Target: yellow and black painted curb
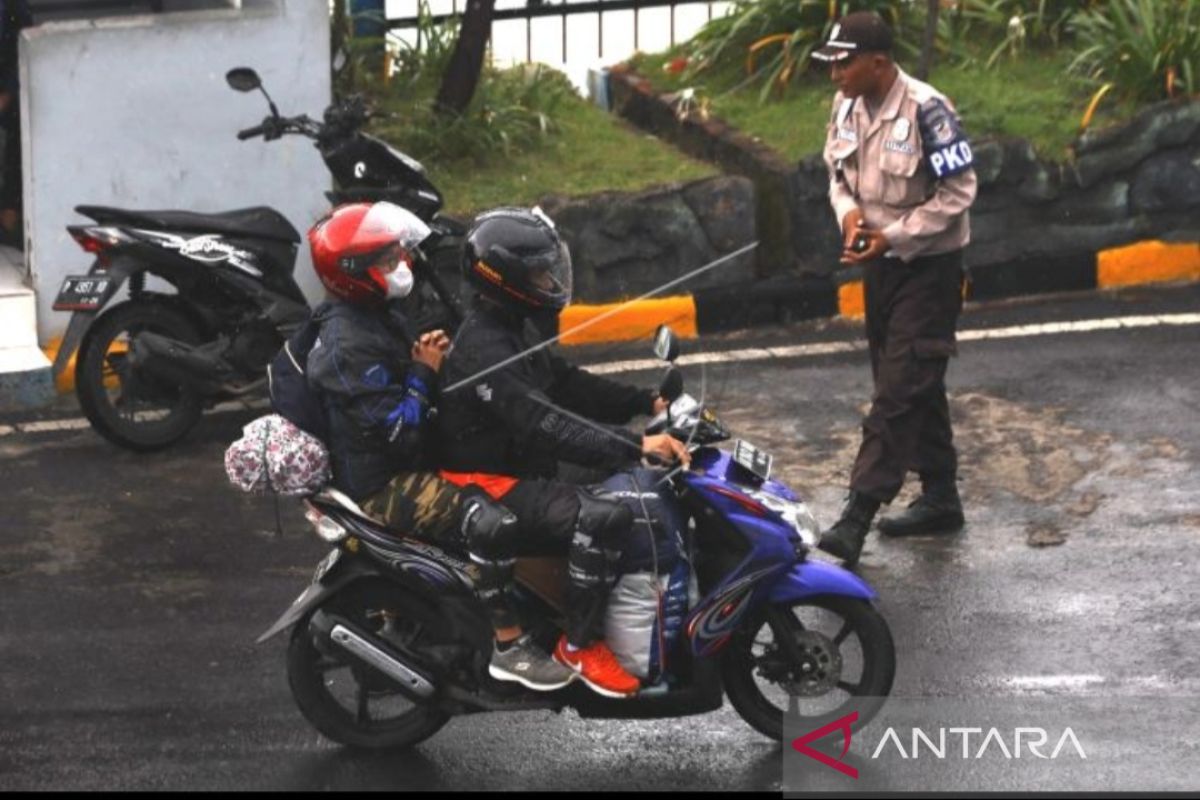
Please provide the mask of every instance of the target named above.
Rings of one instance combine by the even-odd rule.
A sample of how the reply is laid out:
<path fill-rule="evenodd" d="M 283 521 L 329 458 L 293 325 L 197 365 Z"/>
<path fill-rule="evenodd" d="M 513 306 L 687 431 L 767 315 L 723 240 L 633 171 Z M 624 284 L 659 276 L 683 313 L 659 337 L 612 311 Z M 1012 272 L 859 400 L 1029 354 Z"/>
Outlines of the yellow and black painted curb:
<path fill-rule="evenodd" d="M 1086 252 L 1024 259 L 968 272 L 964 295 L 965 300 L 980 301 L 1058 292 L 1112 289 L 1145 284 L 1200 281 L 1200 242 L 1174 243 L 1150 240 L 1094 252 Z M 847 281 L 838 287 L 838 315 L 860 318 L 864 313 L 862 281 Z"/>
<path fill-rule="evenodd" d="M 668 323 L 682 336 L 693 337 L 704 334 L 823 317 L 862 317 L 865 311 L 861 279 L 837 282 L 828 277 L 783 277 L 698 290 L 686 295 L 621 304 L 569 306 L 559 321 L 566 345 L 623 341 L 648 338 L 659 324 Z M 964 290 L 965 300 L 980 301 L 1059 292 L 1119 288 L 1133 285 L 1200 280 L 1200 242 L 1176 243 L 1145 241 L 1095 252 L 1089 251 L 1024 259 L 969 272 Z M 589 320 L 611 314 L 592 326 Z"/>
<path fill-rule="evenodd" d="M 659 324 L 669 324 L 680 336 L 692 338 L 705 334 L 833 316 L 860 317 L 865 313 L 861 280 L 839 282 L 824 276 L 786 276 L 696 290 L 689 294 L 621 303 L 567 306 L 560 318 L 563 345 L 607 343 L 650 338 Z M 964 299 L 978 301 L 1057 292 L 1117 288 L 1133 285 L 1200 280 L 1200 242 L 1178 243 L 1146 241 L 1100 251 L 1024 259 L 969 272 Z M 73 391 L 73 360 L 56 382 L 59 392 Z M 57 340 L 43 350 L 53 362 L 57 352 Z"/>

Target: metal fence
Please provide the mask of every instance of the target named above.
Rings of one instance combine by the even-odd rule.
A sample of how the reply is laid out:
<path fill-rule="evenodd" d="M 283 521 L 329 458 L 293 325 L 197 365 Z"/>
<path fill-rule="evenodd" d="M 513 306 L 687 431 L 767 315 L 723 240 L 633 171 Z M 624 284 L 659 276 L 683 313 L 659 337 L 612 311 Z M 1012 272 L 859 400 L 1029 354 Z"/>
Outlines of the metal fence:
<path fill-rule="evenodd" d="M 567 17 L 595 13 L 597 20 L 598 43 L 597 58 L 604 58 L 604 14 L 625 11 L 633 11 L 633 34 L 634 50 L 639 49 L 641 27 L 640 12 L 645 9 L 669 7 L 669 40 L 672 47 L 676 42 L 676 10 L 677 6 L 706 5 L 708 20 L 713 18 L 714 4 L 724 6 L 728 3 L 715 0 L 565 0 L 555 3 L 544 0 L 528 0 L 523 6 L 498 8 L 494 11 L 493 21 L 524 19 L 526 23 L 526 62 L 532 61 L 532 24 L 534 19 L 558 16 L 562 19 L 561 33 L 562 37 L 561 47 L 562 61 L 567 63 L 569 54 Z M 420 17 L 416 16 L 388 17 L 386 24 L 389 30 L 414 29 L 418 31 L 418 48 L 420 44 Z M 459 15 L 467 0 L 451 0 L 452 13 L 434 14 L 427 17 L 430 21 L 440 24 Z"/>

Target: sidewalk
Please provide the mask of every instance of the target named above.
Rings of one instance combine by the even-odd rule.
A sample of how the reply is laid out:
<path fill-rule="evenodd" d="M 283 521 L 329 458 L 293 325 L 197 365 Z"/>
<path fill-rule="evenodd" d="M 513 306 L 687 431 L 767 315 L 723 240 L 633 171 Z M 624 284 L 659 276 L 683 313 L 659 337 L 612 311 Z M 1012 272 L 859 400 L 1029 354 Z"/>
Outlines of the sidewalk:
<path fill-rule="evenodd" d="M 54 390 L 50 378 L 50 362 L 38 348 L 37 335 L 37 313 L 34 293 L 25 282 L 24 253 L 8 246 L 0 246 L 0 412 L 39 407 L 54 400 Z"/>

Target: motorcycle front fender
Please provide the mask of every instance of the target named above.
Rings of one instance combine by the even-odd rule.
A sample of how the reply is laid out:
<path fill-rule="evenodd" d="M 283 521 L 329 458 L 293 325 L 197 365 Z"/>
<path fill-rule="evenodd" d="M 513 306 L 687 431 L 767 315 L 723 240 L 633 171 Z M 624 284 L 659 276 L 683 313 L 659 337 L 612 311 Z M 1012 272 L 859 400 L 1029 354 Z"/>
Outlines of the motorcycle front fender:
<path fill-rule="evenodd" d="M 824 561 L 806 560 L 796 564 L 788 571 L 780 576 L 771 590 L 768 600 L 773 604 L 790 602 L 818 595 L 828 594 L 851 597 L 864 600 L 874 600 L 878 595 L 866 582 L 850 571 Z"/>
<path fill-rule="evenodd" d="M 89 271 L 89 275 L 101 272 L 112 279 L 105 300 L 98 309 L 90 311 L 73 311 L 52 366 L 52 375 L 55 380 L 61 374 L 77 351 L 87 331 L 104 306 L 120 289 L 134 272 L 144 269 L 144 265 L 132 258 L 117 258 L 102 269 L 100 259 L 96 260 Z"/>
<path fill-rule="evenodd" d="M 349 584 L 364 577 L 382 575 L 371 563 L 359 558 L 346 558 L 344 554 L 330 570 L 319 575 L 277 620 L 256 641 L 257 645 L 263 643 L 284 631 L 290 629 L 310 613 L 321 606 L 326 600 Z"/>

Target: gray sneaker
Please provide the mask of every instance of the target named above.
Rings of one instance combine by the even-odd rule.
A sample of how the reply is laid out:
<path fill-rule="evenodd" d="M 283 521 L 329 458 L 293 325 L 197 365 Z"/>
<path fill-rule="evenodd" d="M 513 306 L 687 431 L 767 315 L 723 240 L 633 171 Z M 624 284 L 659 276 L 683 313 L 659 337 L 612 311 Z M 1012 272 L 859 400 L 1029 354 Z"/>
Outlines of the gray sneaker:
<path fill-rule="evenodd" d="M 530 689 L 537 691 L 552 691 L 565 687 L 575 679 L 576 673 L 569 668 L 559 663 L 535 644 L 528 633 L 518 639 L 503 652 L 494 648 L 489 667 L 489 674 L 497 680 L 518 682 Z"/>

